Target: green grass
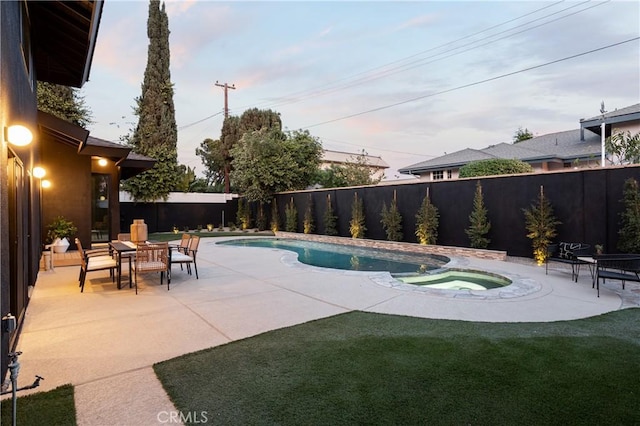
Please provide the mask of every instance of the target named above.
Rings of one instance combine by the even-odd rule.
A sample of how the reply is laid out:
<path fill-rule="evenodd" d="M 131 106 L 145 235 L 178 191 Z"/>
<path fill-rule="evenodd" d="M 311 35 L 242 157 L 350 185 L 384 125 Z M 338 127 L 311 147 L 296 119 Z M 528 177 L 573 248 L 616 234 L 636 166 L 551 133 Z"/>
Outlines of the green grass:
<path fill-rule="evenodd" d="M 252 230 L 247 232 L 239 231 L 214 231 L 210 232 L 205 230 L 206 231 L 191 231 L 190 235 L 197 235 L 203 238 L 223 237 L 240 236 L 253 237 L 266 235 L 273 236 L 273 232 L 269 231 L 264 231 L 256 232 Z M 150 233 L 148 236 L 148 240 L 162 242 L 180 240 L 181 236 L 185 232 L 172 233 L 174 232 L 160 232 L 156 233 Z"/>
<path fill-rule="evenodd" d="M 434 425 L 529 425 L 640 424 L 640 309 L 627 309 L 588 319 L 548 323 L 484 323 L 437 320 L 354 312 L 275 331 L 156 364 L 154 369 L 177 408 L 183 413 L 204 413 L 211 424 L 289 424 L 322 425 L 333 424 Z"/>
<path fill-rule="evenodd" d="M 74 390 L 72 385 L 64 385 L 47 392 L 40 392 L 25 396 L 19 397 L 16 404 L 16 410 L 17 414 L 16 421 L 16 425 L 45 425 L 49 426 L 60 425 L 76 425 L 76 415 L 74 401 Z M 1 411 L 0 424 L 5 425 L 12 425 L 12 400 L 10 398 L 1 401 Z"/>

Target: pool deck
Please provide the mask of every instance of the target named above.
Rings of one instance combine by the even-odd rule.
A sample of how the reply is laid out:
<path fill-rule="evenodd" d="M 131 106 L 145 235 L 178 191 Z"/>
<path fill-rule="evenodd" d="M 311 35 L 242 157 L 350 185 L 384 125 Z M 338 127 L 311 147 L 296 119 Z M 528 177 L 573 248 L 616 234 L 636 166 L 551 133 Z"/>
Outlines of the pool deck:
<path fill-rule="evenodd" d="M 490 322 L 543 322 L 579 319 L 625 308 L 640 306 L 640 284 L 628 283 L 624 292 L 619 282 L 609 282 L 602 288 L 598 299 L 587 267 L 582 269 L 577 283 L 572 282 L 570 270 L 564 264 L 551 264 L 549 273 L 525 260 L 502 261 L 471 258 L 454 258 L 453 266 L 484 270 L 511 278 L 516 286 L 483 293 L 436 291 L 396 283 L 386 274 L 328 270 L 297 264 L 290 253 L 275 249 L 233 247 L 215 245 L 219 238 L 201 239 L 198 255 L 199 280 L 174 265 L 171 290 L 159 285 L 159 277 L 151 275 L 140 283 L 138 296 L 128 286 L 118 291 L 106 272 L 95 272 L 88 275 L 84 294 L 78 290 L 78 266 L 57 267 L 53 270 L 40 272 L 28 309 L 18 348 L 22 353 L 18 386 L 30 385 L 36 374 L 45 377 L 38 389 L 23 392 L 46 391 L 67 383 L 74 384 L 78 425 L 141 425 L 164 424 L 174 408 L 152 370 L 154 363 L 195 351 L 253 336 L 264 332 L 355 310 L 428 318 Z"/>

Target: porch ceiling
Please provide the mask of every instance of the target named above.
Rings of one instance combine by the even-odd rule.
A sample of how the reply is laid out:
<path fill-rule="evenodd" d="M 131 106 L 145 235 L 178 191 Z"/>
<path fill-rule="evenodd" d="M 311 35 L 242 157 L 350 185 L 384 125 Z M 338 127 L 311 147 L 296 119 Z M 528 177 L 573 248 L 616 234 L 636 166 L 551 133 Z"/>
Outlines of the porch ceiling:
<path fill-rule="evenodd" d="M 76 87 L 81 87 L 88 79 L 102 11 L 103 1 L 82 0 L 78 1 L 29 1 L 27 4 L 32 31 L 34 63 L 37 79 L 41 81 Z"/>

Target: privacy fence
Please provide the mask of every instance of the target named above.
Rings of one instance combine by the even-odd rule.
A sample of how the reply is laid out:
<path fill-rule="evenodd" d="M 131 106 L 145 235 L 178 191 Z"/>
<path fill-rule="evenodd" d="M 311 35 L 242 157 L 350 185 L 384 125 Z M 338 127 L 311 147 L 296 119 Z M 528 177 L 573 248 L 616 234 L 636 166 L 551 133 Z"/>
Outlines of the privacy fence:
<path fill-rule="evenodd" d="M 403 219 L 404 242 L 417 242 L 415 231 L 416 215 L 428 190 L 431 201 L 440 211 L 437 245 L 469 247 L 469 239 L 464 230 L 468 228 L 477 181 L 481 184 L 488 218 L 491 224 L 489 249 L 506 251 L 509 255 L 532 257 L 531 240 L 527 238 L 523 210 L 537 202 L 541 185 L 553 207 L 555 217 L 562 222 L 557 228 L 557 241 L 585 242 L 592 245 L 603 244 L 606 252 L 616 252 L 624 183 L 629 178 L 640 180 L 640 165 L 600 169 L 586 169 L 544 173 L 454 180 L 448 181 L 404 183 L 359 187 L 279 193 L 275 196 L 282 230 L 284 225 L 286 204 L 293 200 L 297 211 L 297 231 L 302 233 L 305 210 L 310 201 L 316 234 L 325 234 L 323 218 L 329 196 L 337 219 L 337 229 L 340 236 L 350 236 L 349 228 L 355 192 L 363 200 L 366 231 L 365 238 L 383 240 L 387 238 L 380 220 L 383 203 L 389 206 L 395 193 L 398 207 Z M 174 225 L 182 229 L 185 225 L 191 229 L 211 223 L 218 227 L 224 212 L 226 222 L 236 222 L 237 200 L 230 200 L 223 204 L 181 203 L 121 203 L 123 229 L 127 229 L 134 218 L 144 218 L 151 232 L 170 230 Z M 251 205 L 252 217 L 255 223 L 257 205 Z M 270 217 L 272 206 L 265 206 L 264 211 Z"/>

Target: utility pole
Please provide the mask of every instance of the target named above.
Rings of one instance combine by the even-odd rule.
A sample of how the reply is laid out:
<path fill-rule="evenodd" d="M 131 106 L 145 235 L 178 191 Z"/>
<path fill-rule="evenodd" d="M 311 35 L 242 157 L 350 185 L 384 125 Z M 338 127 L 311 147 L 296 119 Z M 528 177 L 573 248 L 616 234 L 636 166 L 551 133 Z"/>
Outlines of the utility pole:
<path fill-rule="evenodd" d="M 601 167 L 605 167 L 606 152 L 605 147 L 605 138 L 606 128 L 605 117 L 606 109 L 605 111 L 604 101 L 602 101 L 600 111 L 602 115 L 601 132 Z"/>
<path fill-rule="evenodd" d="M 228 108 L 228 89 L 234 89 L 235 91 L 235 86 L 233 83 L 230 87 L 227 83 L 221 84 L 217 81 L 216 80 L 215 86 L 222 87 L 224 90 L 224 115 L 225 119 L 228 118 L 229 109 Z"/>

